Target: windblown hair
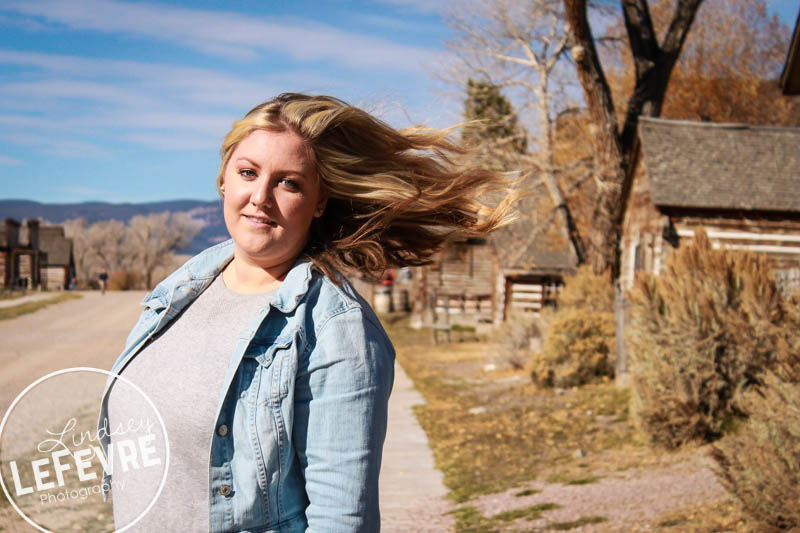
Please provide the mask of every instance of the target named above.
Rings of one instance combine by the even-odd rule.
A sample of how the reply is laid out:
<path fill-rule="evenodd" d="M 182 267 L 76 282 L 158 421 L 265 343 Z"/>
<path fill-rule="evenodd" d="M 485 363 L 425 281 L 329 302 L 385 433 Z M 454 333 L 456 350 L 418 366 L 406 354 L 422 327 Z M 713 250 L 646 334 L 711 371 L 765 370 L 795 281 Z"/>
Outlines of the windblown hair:
<path fill-rule="evenodd" d="M 430 258 L 450 238 L 483 235 L 513 220 L 512 206 L 516 197 L 501 174 L 457 163 L 468 153 L 464 147 L 449 137 L 451 130 L 438 130 L 417 126 L 398 131 L 364 111 L 333 97 L 285 93 L 254 108 L 235 124 L 225 138 L 221 150 L 221 165 L 216 185 L 221 186 L 225 168 L 236 146 L 254 130 L 293 131 L 303 138 L 310 149 L 321 184 L 329 197 L 323 216 L 313 220 L 304 253 L 331 278 L 333 269 L 357 270 L 374 278 L 390 266 L 414 266 L 431 263 Z M 487 198 L 500 198 L 499 202 L 490 203 Z"/>

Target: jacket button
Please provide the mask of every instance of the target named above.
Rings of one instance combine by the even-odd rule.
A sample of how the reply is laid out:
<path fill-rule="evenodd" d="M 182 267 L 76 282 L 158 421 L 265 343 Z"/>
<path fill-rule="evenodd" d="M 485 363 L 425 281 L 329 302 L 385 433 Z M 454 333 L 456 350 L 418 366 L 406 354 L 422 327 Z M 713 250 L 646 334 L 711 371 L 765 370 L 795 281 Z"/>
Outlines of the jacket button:
<path fill-rule="evenodd" d="M 220 495 L 224 496 L 225 497 L 229 496 L 231 493 L 231 486 L 226 484 L 220 486 L 218 490 Z"/>
<path fill-rule="evenodd" d="M 227 436 L 228 432 L 228 428 L 226 424 L 222 424 L 218 427 L 217 432 L 217 434 L 221 437 Z"/>

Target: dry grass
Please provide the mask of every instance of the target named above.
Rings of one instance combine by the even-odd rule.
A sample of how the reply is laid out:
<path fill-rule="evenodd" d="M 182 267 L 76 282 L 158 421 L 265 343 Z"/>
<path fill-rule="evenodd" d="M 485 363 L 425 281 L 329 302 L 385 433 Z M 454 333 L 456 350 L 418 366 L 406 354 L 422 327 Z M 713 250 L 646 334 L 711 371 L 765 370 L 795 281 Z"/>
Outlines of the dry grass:
<path fill-rule="evenodd" d="M 518 488 L 517 495 L 532 493 L 527 484 L 535 480 L 571 484 L 591 483 L 613 473 L 634 468 L 659 468 L 685 461 L 692 454 L 701 453 L 689 446 L 677 452 L 654 450 L 646 446 L 634 427 L 629 414 L 630 390 L 606 383 L 568 389 L 541 389 L 534 386 L 525 372 L 506 368 L 486 373 L 482 368 L 496 352 L 498 346 L 483 342 L 456 343 L 433 345 L 428 332 L 408 329 L 404 318 L 382 317 L 397 350 L 397 358 L 426 400 L 426 404 L 416 407 L 416 414 L 429 439 L 437 466 L 443 473 L 450 497 L 459 504 L 481 496 Z M 486 516 L 468 502 L 452 511 L 458 532 L 506 531 L 514 526 L 512 515 Z M 651 528 L 662 521 L 685 521 L 686 528 L 674 531 L 714 531 L 713 524 L 725 524 L 729 515 L 741 520 L 739 514 L 730 515 L 727 509 L 720 507 L 708 518 L 689 510 L 664 517 L 655 523 L 651 515 L 641 519 Z M 593 522 L 602 528 L 602 517 L 587 516 L 574 523 L 549 523 L 548 528 L 577 528 Z M 521 514 L 531 518 L 533 510 L 520 509 Z M 543 518 L 547 518 L 546 509 L 537 509 Z M 586 453 L 584 458 L 575 453 L 579 448 Z M 470 409 L 478 407 L 478 414 L 471 414 Z"/>
<path fill-rule="evenodd" d="M 81 298 L 81 295 L 70 292 L 65 292 L 44 300 L 39 300 L 8 307 L 0 308 L 0 320 L 6 320 L 15 318 L 22 315 L 32 313 L 50 305 Z"/>
<path fill-rule="evenodd" d="M 478 496 L 503 491 L 536 479 L 546 479 L 558 474 L 565 482 L 579 482 L 597 475 L 586 473 L 586 458 L 575 457 L 576 450 L 582 449 L 591 457 L 593 470 L 612 471 L 640 465 L 648 451 L 639 442 L 628 415 L 629 390 L 618 388 L 609 383 L 562 390 L 540 389 L 533 385 L 525 372 L 506 369 L 487 373 L 482 370 L 488 355 L 497 350 L 492 345 L 477 342 L 432 345 L 426 334 L 403 327 L 402 321 L 387 326 L 398 353 L 398 360 L 426 399 L 427 404 L 416 407 L 416 413 L 430 440 L 438 467 L 442 470 L 452 498 L 459 503 Z M 481 409 L 476 415 L 469 411 L 474 408 Z"/>
<path fill-rule="evenodd" d="M 755 526 L 744 518 L 739 508 L 731 501 L 709 504 L 700 504 L 674 512 L 668 513 L 655 518 L 651 524 L 635 531 L 662 531 L 672 533 L 688 533 L 749 532 L 758 531 Z"/>
<path fill-rule="evenodd" d="M 8 300 L 20 298 L 29 294 L 34 294 L 34 292 L 27 291 L 23 289 L 2 289 L 0 292 L 0 300 Z"/>

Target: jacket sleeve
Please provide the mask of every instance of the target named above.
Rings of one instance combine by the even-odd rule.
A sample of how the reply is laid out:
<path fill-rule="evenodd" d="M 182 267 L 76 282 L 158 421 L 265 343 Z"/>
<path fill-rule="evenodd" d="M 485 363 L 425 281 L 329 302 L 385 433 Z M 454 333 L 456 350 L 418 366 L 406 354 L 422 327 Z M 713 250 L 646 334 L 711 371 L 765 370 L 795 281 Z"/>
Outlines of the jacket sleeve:
<path fill-rule="evenodd" d="M 380 530 L 378 483 L 383 445 L 386 433 L 388 401 L 394 378 L 394 349 L 383 329 L 356 307 L 336 315 L 323 324 L 311 350 L 300 362 L 295 384 L 295 406 L 293 436 L 299 461 L 304 473 L 306 492 L 310 502 L 306 510 L 309 532 L 375 532 Z"/>

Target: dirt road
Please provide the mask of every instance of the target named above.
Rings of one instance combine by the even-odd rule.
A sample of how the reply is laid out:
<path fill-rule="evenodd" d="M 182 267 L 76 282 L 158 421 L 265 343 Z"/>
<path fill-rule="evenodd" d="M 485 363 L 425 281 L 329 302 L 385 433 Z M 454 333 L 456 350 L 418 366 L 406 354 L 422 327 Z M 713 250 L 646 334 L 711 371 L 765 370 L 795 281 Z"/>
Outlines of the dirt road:
<path fill-rule="evenodd" d="M 53 305 L 15 319 L 0 321 L 0 417 L 4 414 L 16 396 L 35 380 L 54 371 L 75 367 L 88 367 L 108 369 L 124 346 L 125 338 L 141 312 L 140 302 L 145 295 L 143 291 L 130 292 L 109 292 L 102 296 L 99 292 L 81 292 L 82 298 Z M 1 505 L 0 510 L 0 530 L 4 533 L 29 532 L 35 530 L 20 518 L 9 505 Z"/>
<path fill-rule="evenodd" d="M 137 320 L 142 308 L 138 305 L 146 293 L 142 291 L 126 292 L 109 292 L 102 296 L 99 292 L 81 292 L 83 298 L 54 305 L 15 319 L 0 321 L 0 416 L 4 413 L 15 397 L 29 384 L 39 377 L 60 369 L 81 366 L 109 369 L 116 357 L 124 347 L 125 338 Z"/>

